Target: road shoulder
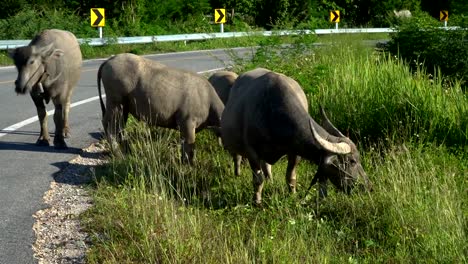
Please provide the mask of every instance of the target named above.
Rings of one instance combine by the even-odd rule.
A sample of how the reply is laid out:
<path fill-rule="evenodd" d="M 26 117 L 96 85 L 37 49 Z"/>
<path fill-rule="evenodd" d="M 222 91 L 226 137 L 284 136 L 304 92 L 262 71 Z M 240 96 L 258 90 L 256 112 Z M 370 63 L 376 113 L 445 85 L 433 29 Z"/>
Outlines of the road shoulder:
<path fill-rule="evenodd" d="M 92 200 L 84 185 L 93 179 L 94 171 L 94 167 L 102 164 L 106 162 L 103 155 L 104 149 L 103 144 L 97 142 L 86 148 L 76 157 L 70 161 L 68 165 L 62 170 L 54 175 L 54 181 L 51 182 L 50 189 L 44 194 L 43 198 L 47 208 L 38 211 L 32 216 L 36 219 L 33 227 L 36 237 L 35 243 L 33 245 L 34 257 L 41 263 L 85 263 L 86 252 L 89 246 L 90 240 L 90 235 L 84 232 L 80 223 L 79 215 L 92 206 Z"/>

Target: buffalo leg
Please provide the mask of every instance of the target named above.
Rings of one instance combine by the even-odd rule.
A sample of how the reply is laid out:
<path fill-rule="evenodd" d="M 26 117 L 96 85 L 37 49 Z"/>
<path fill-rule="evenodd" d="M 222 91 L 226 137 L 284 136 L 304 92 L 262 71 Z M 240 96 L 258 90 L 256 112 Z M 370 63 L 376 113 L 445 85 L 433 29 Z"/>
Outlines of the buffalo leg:
<path fill-rule="evenodd" d="M 308 192 L 309 192 L 313 185 L 317 183 L 318 182 L 319 183 L 318 194 L 318 198 L 321 199 L 326 197 L 327 195 L 327 183 L 328 179 L 322 175 L 324 174 L 319 169 L 312 180 L 307 191 Z"/>
<path fill-rule="evenodd" d="M 319 199 L 327 197 L 327 183 L 328 179 L 324 177 L 319 177 L 319 188 L 318 193 L 319 191 Z"/>
<path fill-rule="evenodd" d="M 183 163 L 187 163 L 187 161 L 190 165 L 194 165 L 193 164 L 195 153 L 194 154 L 195 143 L 195 131 L 196 129 L 192 122 L 185 122 L 180 126 L 181 130 L 182 142 L 181 146 L 182 162 Z"/>
<path fill-rule="evenodd" d="M 262 201 L 262 191 L 264 184 L 264 177 L 262 169 L 261 162 L 256 154 L 253 150 L 248 150 L 247 152 L 248 158 L 247 156 L 251 169 L 252 169 L 253 181 L 254 195 L 253 199 L 255 203 L 255 204 L 260 205 Z"/>
<path fill-rule="evenodd" d="M 63 134 L 64 138 L 68 138 L 70 135 L 69 120 L 70 102 L 68 99 L 63 110 Z"/>
<path fill-rule="evenodd" d="M 62 103 L 58 100 L 54 100 L 55 110 L 54 114 L 55 132 L 54 143 L 54 147 L 58 149 L 64 149 L 68 148 L 64 140 L 63 129 L 64 119 L 63 114 L 64 116 L 64 111 Z"/>
<path fill-rule="evenodd" d="M 40 97 L 31 96 L 36 107 L 39 120 L 40 124 L 40 135 L 37 141 L 36 140 L 36 145 L 41 146 L 49 146 L 50 144 L 50 138 L 48 130 L 47 121 L 47 115 L 45 105 L 43 99 Z"/>
<path fill-rule="evenodd" d="M 122 142 L 123 147 L 125 152 L 128 152 L 130 149 L 129 139 L 126 137 L 124 137 L 124 133 L 123 130 L 126 126 L 129 114 L 129 107 L 128 103 L 124 102 L 123 107 L 122 117 L 121 117 L 119 126 L 118 135 L 120 142 Z"/>
<path fill-rule="evenodd" d="M 301 159 L 299 156 L 295 155 L 288 155 L 288 163 L 286 173 L 286 182 L 291 193 L 296 193 L 296 168 Z"/>
<path fill-rule="evenodd" d="M 242 158 L 242 156 L 237 154 L 232 154 L 233 159 L 234 163 L 234 172 L 236 176 L 240 176 L 240 169 Z"/>
<path fill-rule="evenodd" d="M 265 177 L 265 179 L 271 179 L 272 177 L 271 169 L 271 165 L 265 162 L 266 161 L 261 161 L 261 168 Z"/>
<path fill-rule="evenodd" d="M 109 144 L 110 144 L 111 149 L 118 150 L 118 139 L 120 134 L 123 127 L 123 118 L 120 106 L 116 105 L 113 105 L 106 110 L 103 123 L 105 133 Z M 108 106 L 112 104 L 107 103 Z"/>

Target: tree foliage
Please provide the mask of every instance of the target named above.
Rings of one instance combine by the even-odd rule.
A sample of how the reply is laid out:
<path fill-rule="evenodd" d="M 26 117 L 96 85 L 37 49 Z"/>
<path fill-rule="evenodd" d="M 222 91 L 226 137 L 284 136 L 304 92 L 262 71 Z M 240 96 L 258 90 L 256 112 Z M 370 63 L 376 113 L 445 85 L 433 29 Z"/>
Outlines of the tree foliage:
<path fill-rule="evenodd" d="M 399 26 L 397 32 L 393 34 L 391 39 L 386 48 L 390 52 L 404 59 L 415 71 L 422 66 L 430 73 L 434 76 L 441 73 L 445 76 L 445 80 L 449 82 L 459 81 L 464 89 L 467 87 L 468 65 L 468 31 L 463 29 L 446 30 L 433 21 L 422 16 L 416 19 L 406 21 Z"/>
<path fill-rule="evenodd" d="M 252 25 L 269 29 L 275 26 L 288 24 L 292 26 L 303 24 L 309 24 L 309 26 L 333 26 L 328 23 L 330 10 L 341 10 L 341 26 L 390 26 L 389 18 L 394 10 L 408 9 L 412 12 L 423 11 L 427 12 L 433 17 L 438 19 L 440 10 L 449 10 L 450 18 L 468 14 L 468 1 L 464 0 L 337 0 L 247 0 L 123 0 L 118 1 L 108 0 L 70 0 L 66 1 L 56 0 L 1 0 L 2 8 L 0 12 L 0 18 L 8 18 L 28 9 L 46 10 L 55 9 L 64 9 L 86 20 L 89 16 L 90 8 L 97 7 L 106 8 L 106 19 L 118 22 L 114 23 L 119 26 L 128 26 L 132 28 L 143 25 L 157 25 L 163 27 L 174 22 L 189 21 L 194 17 L 198 17 L 212 13 L 214 8 L 225 8 L 230 12 L 233 8 L 236 17 Z"/>

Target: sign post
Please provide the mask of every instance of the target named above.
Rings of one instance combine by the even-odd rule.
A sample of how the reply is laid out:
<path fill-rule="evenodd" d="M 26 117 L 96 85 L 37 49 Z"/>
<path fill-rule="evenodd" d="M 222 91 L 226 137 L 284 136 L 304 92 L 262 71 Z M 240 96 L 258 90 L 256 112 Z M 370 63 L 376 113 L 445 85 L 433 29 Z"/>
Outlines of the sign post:
<path fill-rule="evenodd" d="M 441 10 L 440 13 L 440 21 L 444 21 L 444 27 L 447 27 L 448 15 L 448 11 L 446 10 Z"/>
<path fill-rule="evenodd" d="M 90 13 L 91 14 L 90 18 L 91 26 L 94 27 L 98 27 L 99 33 L 99 38 L 102 38 L 102 27 L 105 26 L 105 9 L 103 8 L 91 8 Z"/>
<path fill-rule="evenodd" d="M 220 24 L 220 32 L 223 33 L 224 31 L 224 26 L 223 26 L 226 21 L 225 9 L 215 9 L 215 15 L 214 13 L 215 22 L 216 24 Z"/>
<path fill-rule="evenodd" d="M 340 21 L 340 11 L 338 10 L 334 10 L 330 12 L 330 22 L 334 22 L 335 24 L 335 29 L 338 30 L 338 24 Z"/>

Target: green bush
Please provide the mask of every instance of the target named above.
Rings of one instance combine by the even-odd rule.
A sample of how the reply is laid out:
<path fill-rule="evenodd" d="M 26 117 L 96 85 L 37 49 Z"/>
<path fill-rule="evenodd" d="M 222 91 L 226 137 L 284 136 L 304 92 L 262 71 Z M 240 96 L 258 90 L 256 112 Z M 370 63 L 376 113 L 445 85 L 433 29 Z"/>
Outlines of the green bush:
<path fill-rule="evenodd" d="M 431 75 L 437 74 L 437 68 L 440 68 L 441 73 L 446 77 L 445 80 L 453 82 L 457 80 L 461 82 L 462 86 L 466 88 L 468 72 L 468 30 L 461 28 L 448 30 L 442 27 L 439 22 L 432 21 L 425 19 L 415 19 L 409 20 L 397 27 L 398 31 L 391 35 L 391 39 L 386 48 L 390 52 L 401 57 L 406 61 L 415 69 L 422 64 Z"/>
<path fill-rule="evenodd" d="M 74 33 L 78 38 L 83 37 L 98 37 L 96 30 L 89 25 L 89 20 L 84 20 L 77 15 L 67 10 L 29 9 L 25 9 L 15 15 L 8 18 L 0 20 L 0 39 L 30 39 L 39 32 L 45 29 L 54 28 L 68 30 Z"/>

